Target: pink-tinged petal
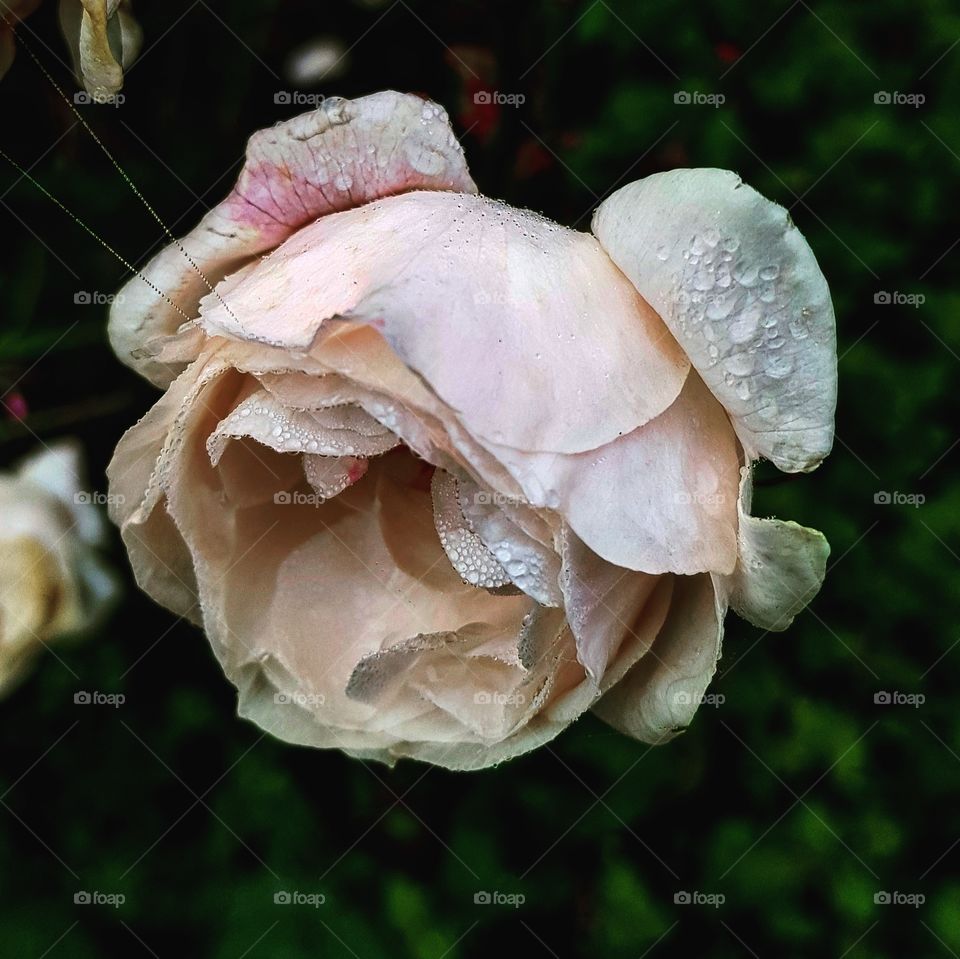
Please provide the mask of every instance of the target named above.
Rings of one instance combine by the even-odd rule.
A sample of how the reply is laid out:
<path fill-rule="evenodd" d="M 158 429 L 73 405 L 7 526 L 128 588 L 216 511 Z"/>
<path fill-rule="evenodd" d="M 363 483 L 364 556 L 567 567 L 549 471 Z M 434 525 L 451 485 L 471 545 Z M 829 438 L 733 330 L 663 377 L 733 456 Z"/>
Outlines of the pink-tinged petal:
<path fill-rule="evenodd" d="M 710 576 L 702 574 L 692 577 L 674 576 L 673 600 L 669 614 L 649 652 L 592 708 L 595 713 L 615 728 L 644 742 L 658 744 L 671 739 L 690 724 L 714 673 L 720 656 L 725 608 L 716 594 Z"/>
<path fill-rule="evenodd" d="M 739 554 L 737 567 L 730 576 L 717 577 L 717 585 L 737 614 L 759 628 L 774 631 L 784 631 L 796 616 L 818 593 L 824 579 L 830 547 L 822 533 L 790 521 L 762 519 L 749 515 L 752 489 L 751 469 L 746 467 L 741 470 L 741 490 L 738 502 L 739 526 Z"/>
<path fill-rule="evenodd" d="M 368 469 L 368 460 L 351 456 L 340 456 L 334 457 L 318 455 L 306 455 L 303 459 L 304 474 L 311 487 L 318 496 L 326 500 L 337 495 L 363 477 Z"/>
<path fill-rule="evenodd" d="M 595 239 L 486 198 L 460 194 L 419 192 L 389 198 L 322 219 L 297 232 L 222 297 L 207 295 L 201 306 L 201 323 L 208 332 L 301 352 L 310 350 L 325 323 L 336 316 L 375 327 L 409 368 L 418 374 L 476 437 L 524 449 L 575 452 L 596 448 L 658 416 L 678 396 L 690 364 L 664 325 L 610 260 Z"/>
<path fill-rule="evenodd" d="M 136 276 L 130 280 L 110 311 L 110 341 L 119 358 L 161 387 L 173 379 L 167 367 L 137 356 L 152 338 L 173 334 L 185 318 L 194 318 L 200 298 L 209 291 L 196 266 L 213 285 L 288 238 L 301 226 L 322 216 L 410 190 L 446 190 L 475 193 L 461 149 L 441 108 L 416 96 L 387 91 L 354 100 L 328 99 L 317 109 L 254 134 L 248 143 L 245 163 L 236 186 L 226 199 L 207 213 L 190 233 L 158 254 L 143 270 L 144 275 L 175 304 L 175 308 Z"/>
<path fill-rule="evenodd" d="M 625 569 L 607 562 L 591 550 L 568 528 L 561 537 L 562 570 L 560 576 L 568 622 L 576 640 L 577 658 L 595 682 L 600 683 L 610 662 L 615 658 L 625 638 L 631 633 L 634 623 L 659 581 L 658 577 Z"/>
<path fill-rule="evenodd" d="M 592 228 L 605 249 L 676 336 L 705 382 L 731 415 L 744 448 L 751 458 L 762 455 L 787 472 L 815 469 L 832 447 L 837 385 L 835 320 L 829 290 L 811 249 L 782 207 L 763 198 L 732 172 L 713 169 L 672 170 L 630 184 L 609 197 L 596 211 Z"/>
<path fill-rule="evenodd" d="M 613 565 L 651 574 L 671 572 L 690 574 L 703 571 L 732 572 L 736 561 L 736 505 L 739 463 L 736 437 L 724 411 L 695 374 L 691 375 L 676 402 L 656 419 L 597 450 L 571 455 L 533 454 L 505 447 L 490 448 L 521 485 L 530 504 L 552 508 L 561 514 L 589 548 Z"/>

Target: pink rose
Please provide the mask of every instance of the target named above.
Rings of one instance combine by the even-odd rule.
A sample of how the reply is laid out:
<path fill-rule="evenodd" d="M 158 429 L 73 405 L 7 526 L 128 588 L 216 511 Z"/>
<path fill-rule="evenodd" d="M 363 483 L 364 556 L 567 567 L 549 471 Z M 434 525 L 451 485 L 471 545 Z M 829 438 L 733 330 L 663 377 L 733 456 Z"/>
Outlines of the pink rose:
<path fill-rule="evenodd" d="M 751 463 L 762 456 L 789 472 L 814 469 L 831 448 L 836 386 L 835 330 L 828 288 L 810 250 L 785 213 L 724 170 L 676 170 L 631 183 L 601 204 L 588 235 L 478 195 L 442 108 L 414 97 L 386 91 L 351 102 L 339 100 L 253 136 L 237 187 L 190 234 L 152 259 L 144 274 L 169 300 L 135 277 L 111 312 L 110 336 L 118 356 L 167 392 L 121 441 L 109 472 L 118 522 L 140 585 L 162 604 L 202 624 L 227 675 L 239 690 L 239 712 L 282 739 L 390 761 L 405 755 L 464 770 L 493 764 L 546 742 L 587 709 L 645 742 L 661 742 L 688 725 L 716 668 L 727 605 L 762 628 L 784 629 L 821 586 L 828 546 L 821 534 L 792 523 L 749 516 Z"/>

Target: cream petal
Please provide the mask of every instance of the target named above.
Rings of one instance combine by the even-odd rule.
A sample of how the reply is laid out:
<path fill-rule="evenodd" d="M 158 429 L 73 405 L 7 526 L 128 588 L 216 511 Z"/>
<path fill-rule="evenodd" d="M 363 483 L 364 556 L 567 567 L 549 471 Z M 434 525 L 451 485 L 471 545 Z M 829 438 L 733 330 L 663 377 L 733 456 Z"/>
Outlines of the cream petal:
<path fill-rule="evenodd" d="M 195 622 L 199 622 L 198 589 L 192 558 L 182 536 L 166 508 L 165 490 L 172 462 L 185 441 L 185 424 L 195 406 L 217 403 L 225 414 L 238 389 L 227 363 L 215 353 L 208 352 L 182 373 L 161 398 L 140 421 L 123 435 L 107 469 L 110 517 L 119 528 L 128 553 L 137 584 L 158 603 Z M 226 401 L 217 399 L 215 392 L 226 390 Z"/>
<path fill-rule="evenodd" d="M 327 411 L 310 412 L 287 409 L 265 390 L 258 390 L 238 404 L 219 424 L 207 440 L 207 446 L 213 465 L 217 465 L 231 439 L 247 436 L 278 452 L 315 454 L 327 456 L 375 456 L 399 444 L 399 439 L 360 410 L 356 410 L 351 418 L 339 410 L 333 418 L 321 416 Z M 362 426 L 364 433 L 353 427 Z M 362 424 L 357 414 L 363 414 Z"/>
<path fill-rule="evenodd" d="M 676 336 L 705 382 L 730 414 L 749 457 L 764 456 L 786 472 L 813 470 L 832 447 L 837 385 L 835 320 L 828 287 L 810 248 L 783 208 L 763 198 L 732 172 L 714 169 L 670 170 L 627 185 L 603 202 L 594 215 L 593 230 L 605 249 Z"/>
<path fill-rule="evenodd" d="M 560 578 L 567 618 L 576 641 L 577 658 L 598 685 L 615 656 L 638 615 L 659 582 L 659 577 L 631 571 L 607 562 L 591 550 L 570 529 L 564 529 L 561 538 L 561 553 L 563 562 Z"/>
<path fill-rule="evenodd" d="M 123 86 L 123 70 L 131 65 L 138 53 L 142 42 L 142 31 L 130 12 L 129 5 L 125 0 L 61 0 L 59 11 L 60 24 L 70 50 L 75 73 L 95 102 L 103 102 L 117 93 Z"/>
<path fill-rule="evenodd" d="M 455 770 L 476 770 L 493 766 L 534 749 L 551 740 L 598 701 L 603 694 L 616 687 L 638 662 L 643 662 L 662 627 L 670 609 L 674 577 L 662 577 L 636 619 L 617 656 L 611 663 L 599 685 L 583 671 L 572 655 L 572 640 L 568 630 L 563 631 L 570 645 L 558 648 L 558 658 L 567 670 L 553 677 L 542 696 L 536 698 L 530 719 L 512 735 L 499 743 L 462 741 L 454 742 L 401 742 L 388 748 L 392 757 L 411 757 Z M 538 649 L 533 659 L 551 661 L 547 649 Z M 553 614 L 555 610 L 543 610 L 543 614 Z M 541 632 L 541 638 L 550 634 Z"/>
<path fill-rule="evenodd" d="M 138 354 L 152 338 L 173 334 L 184 320 L 194 316 L 201 297 L 209 291 L 205 279 L 214 284 L 291 236 L 301 226 L 333 212 L 365 204 L 378 198 L 412 190 L 452 190 L 469 193 L 476 190 L 443 109 L 416 96 L 387 91 L 354 100 L 328 99 L 319 108 L 254 134 L 248 143 L 245 163 L 236 186 L 226 199 L 209 211 L 190 233 L 155 256 L 142 272 L 174 305 L 161 298 L 137 276 L 128 281 L 110 311 L 109 338 L 118 357 L 161 387 L 173 379 L 168 366 Z"/>
<path fill-rule="evenodd" d="M 690 724 L 716 668 L 720 657 L 725 609 L 708 575 L 674 577 L 673 599 L 669 613 L 649 652 L 592 708 L 595 713 L 615 728 L 644 742 L 658 744 L 671 739 Z"/>
<path fill-rule="evenodd" d="M 304 455 L 303 460 L 304 474 L 311 487 L 318 496 L 327 499 L 338 494 L 364 476 L 368 467 L 368 460 L 350 456 L 342 456 L 334 457 L 318 455 Z"/>
<path fill-rule="evenodd" d="M 324 322 L 338 316 L 375 326 L 408 368 L 417 373 L 475 436 L 524 449 L 572 452 L 593 449 L 657 416 L 677 397 L 690 367 L 672 336 L 590 235 L 565 229 L 538 216 L 486 198 L 460 194 L 418 192 L 392 197 L 321 219 L 297 232 L 232 289 L 225 302 L 210 294 L 201 303 L 201 323 L 208 332 L 300 351 L 310 350 Z"/>
<path fill-rule="evenodd" d="M 272 504 L 232 510 L 222 499 L 218 474 L 206 457 L 204 433 L 214 430 L 220 412 L 196 409 L 187 430 L 196 438 L 183 444 L 183 463 L 169 474 L 170 510 L 190 547 L 198 574 L 206 631 L 229 678 L 252 695 L 239 708 L 273 733 L 320 745 L 338 745 L 327 726 L 359 748 L 379 748 L 379 732 L 364 741 L 348 733 L 367 729 L 377 710 L 347 697 L 345 690 L 355 665 L 365 656 L 415 634 L 457 630 L 479 621 L 497 628 L 520 620 L 530 600 L 525 597 L 498 597 L 462 584 L 445 560 L 430 521 L 429 493 L 418 491 L 416 530 L 409 511 L 396 515 L 380 504 L 398 468 L 392 456 L 376 457 L 363 479 L 321 506 L 277 505 Z M 382 528 L 383 523 L 402 524 L 408 537 L 432 543 L 433 579 L 412 575 L 392 560 Z M 263 690 L 272 688 L 292 702 L 306 696 L 316 729 L 304 725 L 302 715 L 293 721 L 285 700 L 271 711 Z M 271 462 L 289 458 L 263 447 L 260 454 Z M 249 674 L 258 668 L 266 674 L 258 680 Z"/>
<path fill-rule="evenodd" d="M 759 628 L 774 631 L 785 630 L 796 616 L 818 593 L 824 579 L 830 547 L 822 533 L 790 521 L 762 519 L 749 515 L 752 480 L 750 466 L 741 469 L 741 490 L 738 502 L 739 528 L 738 536 L 739 552 L 737 567 L 730 576 L 717 577 L 717 585 L 731 606 L 740 616 Z"/>
<path fill-rule="evenodd" d="M 677 401 L 656 419 L 598 450 L 573 455 L 533 454 L 500 446 L 490 448 L 520 484 L 529 503 L 557 510 L 592 551 L 618 567 L 654 574 L 673 572 L 688 574 L 704 571 L 732 572 L 736 561 L 736 494 L 739 465 L 736 438 L 724 411 L 694 373 L 688 380 Z"/>

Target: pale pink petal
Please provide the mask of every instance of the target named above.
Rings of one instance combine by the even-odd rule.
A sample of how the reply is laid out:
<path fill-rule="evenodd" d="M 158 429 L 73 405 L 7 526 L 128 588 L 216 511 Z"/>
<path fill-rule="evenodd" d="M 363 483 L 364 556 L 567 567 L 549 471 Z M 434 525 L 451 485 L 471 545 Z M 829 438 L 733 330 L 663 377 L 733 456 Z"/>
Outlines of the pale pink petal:
<path fill-rule="evenodd" d="M 213 466 L 217 465 L 231 439 L 247 436 L 278 452 L 318 454 L 325 456 L 377 456 L 399 444 L 398 438 L 361 410 L 355 409 L 350 417 L 342 409 L 311 411 L 290 409 L 281 404 L 267 390 L 257 390 L 237 405 L 217 426 L 206 442 Z"/>
<path fill-rule="evenodd" d="M 828 286 L 809 246 L 783 208 L 763 198 L 732 172 L 712 169 L 670 170 L 627 185 L 608 198 L 596 211 L 592 227 L 603 246 L 677 338 L 708 386 L 729 412 L 749 457 L 764 456 L 787 472 L 813 470 L 832 447 L 837 384 L 835 322 Z"/>
<path fill-rule="evenodd" d="M 669 613 L 648 655 L 642 658 L 593 708 L 594 712 L 615 728 L 642 741 L 654 744 L 665 742 L 687 727 L 700 704 L 720 657 L 725 607 L 721 602 L 708 575 L 703 574 L 691 577 L 674 576 L 673 599 Z"/>
<path fill-rule="evenodd" d="M 690 375 L 677 401 L 657 418 L 600 449 L 574 455 L 534 454 L 499 446 L 490 449 L 523 487 L 527 500 L 535 506 L 547 506 L 559 512 L 588 547 L 613 565 L 653 574 L 675 572 L 688 574 L 703 571 L 732 572 L 736 559 L 736 502 L 739 464 L 736 439 L 726 414 L 695 374 Z"/>
<path fill-rule="evenodd" d="M 569 529 L 563 531 L 561 543 L 562 569 L 560 576 L 567 619 L 576 640 L 577 658 L 598 685 L 639 615 L 659 581 L 659 577 L 633 571 L 608 563 L 591 550 Z"/>
<path fill-rule="evenodd" d="M 328 99 L 317 109 L 254 134 L 248 144 L 245 163 L 236 186 L 226 199 L 207 213 L 190 233 L 158 254 L 142 271 L 149 281 L 168 296 L 175 308 L 136 276 L 126 284 L 110 312 L 110 341 L 119 358 L 159 385 L 165 386 L 173 379 L 167 367 L 136 355 L 152 338 L 172 334 L 186 318 L 194 318 L 200 298 L 209 291 L 197 268 L 214 284 L 291 236 L 299 227 L 327 214 L 361 205 L 378 198 L 414 190 L 476 191 L 443 109 L 418 97 L 387 91 L 354 100 Z"/>
<path fill-rule="evenodd" d="M 299 231 L 222 297 L 207 295 L 201 306 L 201 323 L 207 331 L 302 352 L 311 349 L 325 321 L 338 317 L 375 326 L 406 365 L 421 377 L 476 437 L 525 449 L 573 452 L 595 448 L 657 416 L 678 396 L 690 365 L 669 332 L 592 238 L 480 196 L 419 191 L 323 218 Z"/>

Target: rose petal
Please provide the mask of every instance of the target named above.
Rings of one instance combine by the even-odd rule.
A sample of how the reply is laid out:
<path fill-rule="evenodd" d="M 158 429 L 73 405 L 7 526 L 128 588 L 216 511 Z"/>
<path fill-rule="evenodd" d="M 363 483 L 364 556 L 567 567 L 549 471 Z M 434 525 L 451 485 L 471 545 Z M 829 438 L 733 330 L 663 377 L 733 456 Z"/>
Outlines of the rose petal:
<path fill-rule="evenodd" d="M 486 198 L 459 194 L 417 192 L 387 199 L 321 219 L 297 232 L 220 300 L 209 294 L 201 303 L 201 323 L 207 331 L 302 352 L 310 350 L 324 322 L 338 316 L 375 326 L 406 365 L 421 376 L 476 437 L 524 449 L 569 452 L 593 449 L 657 416 L 677 397 L 690 367 L 671 335 L 592 238 Z"/>
<path fill-rule="evenodd" d="M 399 439 L 361 410 L 355 409 L 349 414 L 340 410 L 301 411 L 286 408 L 265 390 L 257 390 L 234 408 L 219 424 L 207 440 L 207 446 L 213 465 L 217 465 L 231 439 L 247 436 L 278 452 L 308 453 L 329 456 L 375 456 L 398 445 Z"/>
<path fill-rule="evenodd" d="M 332 98 L 317 109 L 252 135 L 248 144 L 245 163 L 236 186 L 226 199 L 207 213 L 189 234 L 154 257 L 141 272 L 169 297 L 174 307 L 136 276 L 127 282 L 110 311 L 110 341 L 118 357 L 161 387 L 173 379 L 164 366 L 133 355 L 153 337 L 172 334 L 186 318 L 194 317 L 200 298 L 210 289 L 195 267 L 214 285 L 255 257 L 278 245 L 304 224 L 338 210 L 343 210 L 383 197 L 411 190 L 476 191 L 443 109 L 418 97 L 387 91 L 350 101 Z"/>
<path fill-rule="evenodd" d="M 659 577 L 624 569 L 607 562 L 591 550 L 571 530 L 565 529 L 561 541 L 563 563 L 560 579 L 568 622 L 576 640 L 577 658 L 595 682 L 599 683 L 657 584 Z"/>
<path fill-rule="evenodd" d="M 460 507 L 457 482 L 456 478 L 438 468 L 433 475 L 431 486 L 435 523 L 440 542 L 450 563 L 465 583 L 487 589 L 495 589 L 511 582 L 510 577 L 481 539 L 470 528 Z"/>
<path fill-rule="evenodd" d="M 738 503 L 739 525 L 739 555 L 737 567 L 731 575 L 718 578 L 718 587 L 722 590 L 730 605 L 740 616 L 759 628 L 774 631 L 786 630 L 796 615 L 816 596 L 824 579 L 830 547 L 822 533 L 790 521 L 762 519 L 749 515 L 752 481 L 750 467 L 741 469 L 741 489 Z"/>
<path fill-rule="evenodd" d="M 744 448 L 751 457 L 762 455 L 787 472 L 813 470 L 832 447 L 837 382 L 835 321 L 828 287 L 810 248 L 783 208 L 765 199 L 728 170 L 671 170 L 630 184 L 609 197 L 594 214 L 593 229 L 605 249 L 677 337 L 706 383 L 731 415 Z"/>
<path fill-rule="evenodd" d="M 669 740 L 688 726 L 714 673 L 720 656 L 725 608 L 717 595 L 709 576 L 703 574 L 691 577 L 674 577 L 673 601 L 668 615 L 648 655 L 642 658 L 592 709 L 595 713 L 615 728 L 644 742 L 658 744 Z"/>
<path fill-rule="evenodd" d="M 739 463 L 735 436 L 726 414 L 695 373 L 691 375 L 676 402 L 656 419 L 597 450 L 573 455 L 532 454 L 500 446 L 490 448 L 519 483 L 529 503 L 556 509 L 591 550 L 615 566 L 648 573 L 717 571 L 731 573 L 736 561 L 736 494 Z"/>
<path fill-rule="evenodd" d="M 513 584 L 544 606 L 562 606 L 563 598 L 559 583 L 560 559 L 555 550 L 532 536 L 520 523 L 524 514 L 533 514 L 532 510 L 521 502 L 503 502 L 500 494 L 483 488 L 469 479 L 461 477 L 458 481 L 460 507 L 469 526 L 493 555 Z M 528 515 L 526 524 L 528 528 L 537 521 L 537 517 Z"/>

